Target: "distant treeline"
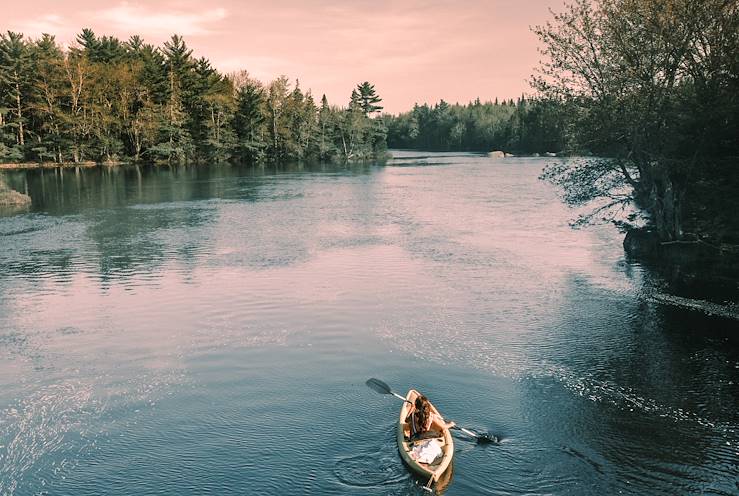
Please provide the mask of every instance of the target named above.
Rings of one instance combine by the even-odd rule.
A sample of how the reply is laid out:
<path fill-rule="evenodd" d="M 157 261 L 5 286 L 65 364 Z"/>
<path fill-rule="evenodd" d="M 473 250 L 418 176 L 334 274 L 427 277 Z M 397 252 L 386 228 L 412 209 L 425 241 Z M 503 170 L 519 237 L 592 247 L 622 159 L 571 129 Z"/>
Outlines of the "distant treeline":
<path fill-rule="evenodd" d="M 154 47 L 135 35 L 125 42 L 109 36 L 100 37 L 86 28 L 77 38 L 77 44 L 65 50 L 49 34 L 32 41 L 13 31 L 0 36 L 0 162 L 42 161 L 65 162 L 145 161 L 175 163 L 208 161 L 318 158 L 324 160 L 345 160 L 369 158 L 385 151 L 385 131 L 382 120 L 370 117 L 383 108 L 377 105 L 381 100 L 370 83 L 359 84 L 345 106 L 330 105 L 325 96 L 319 101 L 283 76 L 265 85 L 241 72 L 228 75 L 221 74 L 204 58 L 195 58 L 181 37 L 175 35 L 161 47 Z"/>
<path fill-rule="evenodd" d="M 487 151 L 498 150 L 514 153 L 532 153 L 561 152 L 564 147 L 564 117 L 560 107 L 555 101 L 539 99 L 527 99 L 523 96 L 514 101 L 508 100 L 481 103 L 479 99 L 467 105 L 449 104 L 443 100 L 434 105 L 415 105 L 411 111 L 395 116 L 383 116 L 388 130 L 388 145 L 392 148 L 407 148 L 444 151 Z"/>

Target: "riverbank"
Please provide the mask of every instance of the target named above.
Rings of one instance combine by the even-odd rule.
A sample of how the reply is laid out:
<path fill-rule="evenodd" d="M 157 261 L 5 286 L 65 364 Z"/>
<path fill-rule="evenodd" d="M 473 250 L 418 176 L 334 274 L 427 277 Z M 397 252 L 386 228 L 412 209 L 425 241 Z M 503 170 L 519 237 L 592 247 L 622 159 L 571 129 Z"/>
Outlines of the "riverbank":
<path fill-rule="evenodd" d="M 66 162 L 62 163 L 52 162 L 41 162 L 43 163 L 33 162 L 7 163 L 0 163 L 0 170 L 22 170 L 45 169 L 70 168 L 91 168 L 100 165 L 123 165 L 123 162 L 118 162 L 99 164 L 93 161 L 87 161 L 83 162 Z"/>

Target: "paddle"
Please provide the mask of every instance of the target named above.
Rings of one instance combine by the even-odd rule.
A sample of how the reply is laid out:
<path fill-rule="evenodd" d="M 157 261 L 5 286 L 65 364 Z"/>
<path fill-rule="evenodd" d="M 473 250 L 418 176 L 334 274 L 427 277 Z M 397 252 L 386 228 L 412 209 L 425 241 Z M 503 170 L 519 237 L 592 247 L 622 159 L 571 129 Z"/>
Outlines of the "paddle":
<path fill-rule="evenodd" d="M 389 394 L 394 396 L 403 401 L 408 403 L 413 404 L 412 402 L 408 400 L 404 397 L 392 391 L 388 385 L 384 382 L 375 378 L 371 378 L 366 381 L 366 385 L 377 392 L 381 394 Z"/>
<path fill-rule="evenodd" d="M 380 394 L 387 394 L 395 396 L 405 402 L 411 403 L 409 400 L 391 390 L 391 388 L 384 382 L 375 378 L 371 378 L 366 381 L 366 385 Z M 497 438 L 493 435 L 486 433 L 477 433 L 471 430 L 455 425 L 450 429 L 458 430 L 476 439 L 478 443 L 498 442 Z"/>

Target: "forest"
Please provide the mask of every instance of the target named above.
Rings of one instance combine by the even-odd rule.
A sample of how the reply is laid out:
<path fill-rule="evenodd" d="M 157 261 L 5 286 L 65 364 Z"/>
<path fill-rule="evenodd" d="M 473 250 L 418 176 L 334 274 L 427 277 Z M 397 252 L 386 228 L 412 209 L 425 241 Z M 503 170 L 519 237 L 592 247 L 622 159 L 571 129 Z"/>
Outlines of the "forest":
<path fill-rule="evenodd" d="M 393 148 L 406 148 L 445 151 L 466 151 L 487 152 L 498 150 L 514 154 L 539 154 L 561 152 L 565 149 L 565 115 L 559 101 L 540 98 L 528 98 L 523 95 L 515 101 L 513 99 L 483 103 L 478 99 L 466 105 L 450 104 L 442 100 L 431 107 L 427 104 L 417 105 L 410 111 L 397 116 L 383 115 L 388 131 L 388 147 Z"/>
<path fill-rule="evenodd" d="M 0 162 L 85 162 L 113 163 L 125 161 L 165 163 L 283 160 L 314 158 L 322 160 L 362 160 L 385 154 L 385 131 L 382 120 L 373 118 L 381 109 L 381 99 L 369 82 L 358 84 L 347 97 L 346 105 L 330 104 L 324 95 L 317 103 L 312 94 L 282 75 L 267 85 L 251 77 L 246 71 L 223 75 L 205 58 L 195 58 L 183 39 L 176 35 L 159 47 L 154 47 L 135 35 L 125 42 L 110 36 L 99 36 L 86 28 L 78 35 L 75 46 L 64 50 L 50 34 L 31 41 L 19 33 L 10 32 L 0 35 Z"/>

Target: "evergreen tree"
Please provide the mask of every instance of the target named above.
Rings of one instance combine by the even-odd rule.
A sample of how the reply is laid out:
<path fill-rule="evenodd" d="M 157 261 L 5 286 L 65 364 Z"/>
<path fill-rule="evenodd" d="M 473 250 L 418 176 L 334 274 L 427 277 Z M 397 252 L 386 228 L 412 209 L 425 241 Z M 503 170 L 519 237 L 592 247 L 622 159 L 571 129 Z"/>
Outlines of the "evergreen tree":
<path fill-rule="evenodd" d="M 193 149 L 191 136 L 187 126 L 188 115 L 185 108 L 185 98 L 190 96 L 189 90 L 184 90 L 192 80 L 190 72 L 195 66 L 191 56 L 192 50 L 188 49 L 183 39 L 177 35 L 173 35 L 170 41 L 164 43 L 162 51 L 164 58 L 164 67 L 166 72 L 168 85 L 167 92 L 167 101 L 165 105 L 165 113 L 159 127 L 162 138 L 157 145 L 151 149 L 155 157 L 165 160 L 169 163 L 185 163 L 192 155 Z"/>
<path fill-rule="evenodd" d="M 356 96 L 357 102 L 366 116 L 368 116 L 383 109 L 383 106 L 376 105 L 383 100 L 377 94 L 374 87 L 375 86 L 366 81 L 357 86 Z M 354 102 L 355 97 L 355 93 L 352 94 L 352 102 Z"/>
<path fill-rule="evenodd" d="M 260 160 L 265 156 L 267 144 L 267 113 L 265 90 L 261 83 L 246 76 L 242 82 L 237 81 L 236 98 L 236 107 L 234 121 L 236 140 L 237 153 L 242 161 L 255 161 Z"/>
<path fill-rule="evenodd" d="M 95 51 L 98 44 L 97 37 L 92 29 L 88 28 L 83 28 L 82 32 L 76 37 L 77 44 L 85 51 L 89 53 Z"/>
<path fill-rule="evenodd" d="M 31 91 L 31 73 L 32 64 L 29 47 L 22 34 L 9 31 L 5 34 L 0 34 L 0 99 L 0 108 L 7 109 L 3 120 L 4 126 L 14 132 L 15 138 L 13 143 L 6 143 L 6 155 L 16 157 L 22 157 L 25 152 L 27 136 L 27 128 L 29 109 L 29 95 Z"/>
<path fill-rule="evenodd" d="M 335 118 L 336 111 L 330 107 L 325 93 L 321 100 L 321 106 L 318 115 L 318 124 L 317 128 L 318 136 L 316 142 L 318 158 L 324 160 L 330 159 L 337 155 L 338 151 L 333 140 L 336 125 Z"/>

